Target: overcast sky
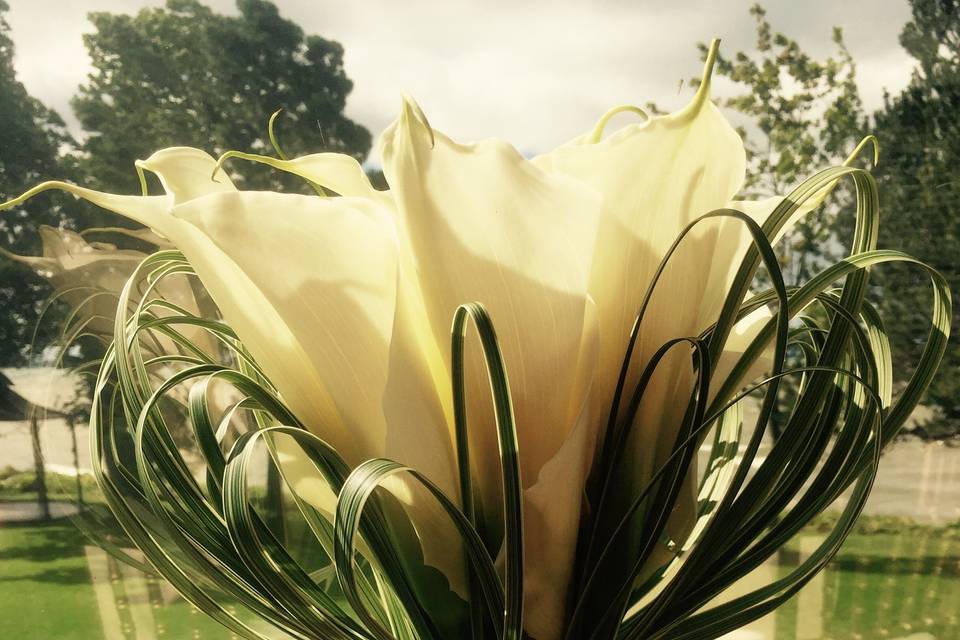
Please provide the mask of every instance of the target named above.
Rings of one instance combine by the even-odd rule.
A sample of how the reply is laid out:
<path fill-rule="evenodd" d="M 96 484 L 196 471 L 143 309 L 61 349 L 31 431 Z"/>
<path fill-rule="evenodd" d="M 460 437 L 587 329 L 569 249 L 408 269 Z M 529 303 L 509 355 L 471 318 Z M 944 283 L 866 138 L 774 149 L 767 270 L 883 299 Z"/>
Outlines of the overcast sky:
<path fill-rule="evenodd" d="M 701 65 L 694 43 L 719 35 L 727 52 L 752 49 L 755 25 L 746 11 L 753 0 L 692 1 L 686 0 L 513 0 L 360 0 L 337 2 L 318 0 L 277 0 L 281 13 L 310 32 L 340 41 L 345 46 L 345 67 L 355 84 L 346 113 L 378 134 L 394 117 L 402 91 L 416 97 L 434 126 L 463 141 L 493 136 L 506 138 L 527 154 L 544 151 L 588 128 L 611 105 L 655 100 L 663 108 L 679 107 L 689 96 L 689 89 L 678 95 L 679 80 L 698 75 Z M 906 0 L 767 0 L 764 4 L 774 28 L 796 38 L 804 49 L 817 56 L 831 53 L 830 28 L 841 25 L 856 62 L 864 104 L 869 110 L 881 105 L 884 87 L 894 93 L 907 83 L 913 65 L 898 43 L 898 34 L 910 15 Z M 17 49 L 16 66 L 21 79 L 32 94 L 59 111 L 78 135 L 80 130 L 69 109 L 69 99 L 91 69 L 80 36 L 91 28 L 85 14 L 92 11 L 135 12 L 141 7 L 162 5 L 162 0 L 12 0 L 8 17 Z M 216 11 L 235 13 L 234 0 L 206 0 Z M 720 84 L 714 91 L 728 94 L 732 88 Z"/>

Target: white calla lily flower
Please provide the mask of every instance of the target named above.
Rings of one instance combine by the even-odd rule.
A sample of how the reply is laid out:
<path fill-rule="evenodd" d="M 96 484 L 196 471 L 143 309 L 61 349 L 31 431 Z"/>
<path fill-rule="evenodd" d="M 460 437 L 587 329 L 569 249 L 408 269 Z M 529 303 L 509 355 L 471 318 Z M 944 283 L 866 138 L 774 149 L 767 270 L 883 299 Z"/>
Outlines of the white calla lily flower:
<path fill-rule="evenodd" d="M 451 396 L 450 320 L 459 304 L 476 300 L 486 307 L 496 327 L 511 386 L 520 454 L 524 517 L 524 628 L 533 639 L 554 640 L 563 636 L 587 480 L 610 409 L 635 316 L 656 271 L 680 231 L 703 214 L 727 206 L 744 210 L 761 224 L 781 199 L 745 204 L 734 199 L 744 183 L 745 153 L 741 139 L 708 97 L 713 51 L 702 84 L 690 104 L 675 114 L 650 118 L 603 137 L 601 127 L 532 160 L 498 139 L 463 145 L 432 129 L 414 102 L 405 99 L 399 117 L 382 136 L 381 151 L 390 192 L 375 191 L 354 159 L 336 154 L 318 154 L 288 161 L 244 155 L 297 174 L 337 194 L 331 198 L 237 190 L 211 156 L 192 148 L 163 149 L 140 164 L 160 178 L 166 196 L 118 196 L 55 182 L 39 188 L 61 188 L 151 228 L 183 252 L 225 318 L 299 420 L 354 464 L 384 456 L 418 469 L 453 498 L 459 493 Z M 680 246 L 658 281 L 638 335 L 633 377 L 667 340 L 700 334 L 715 321 L 751 238 L 741 221 L 727 218 L 701 223 Z M 645 392 L 626 455 L 624 486 L 642 489 L 670 456 L 690 396 L 697 381 L 688 350 L 675 349 L 666 355 Z M 467 365 L 467 406 L 476 480 L 490 531 L 501 525 L 499 459 L 487 378 L 478 352 Z M 317 507 L 331 511 L 329 492 L 311 489 L 313 468 L 286 449 L 280 459 L 294 488 Z M 465 594 L 459 556 L 420 529 L 425 561 L 446 571 L 454 591 Z M 692 482 L 671 517 L 668 534 L 682 541 L 695 520 L 696 483 Z M 736 357 L 771 315 L 764 307 L 738 323 L 726 349 Z M 721 359 L 716 375 L 726 378 L 731 367 Z"/>

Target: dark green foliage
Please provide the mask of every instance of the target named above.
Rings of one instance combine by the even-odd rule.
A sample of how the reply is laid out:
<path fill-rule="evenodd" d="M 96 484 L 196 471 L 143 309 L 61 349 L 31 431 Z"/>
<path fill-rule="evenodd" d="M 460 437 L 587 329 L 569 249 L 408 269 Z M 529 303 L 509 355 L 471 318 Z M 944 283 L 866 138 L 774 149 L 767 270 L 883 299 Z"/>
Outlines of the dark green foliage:
<path fill-rule="evenodd" d="M 14 49 L 9 26 L 3 16 L 9 5 L 0 0 L 0 143 L 0 202 L 18 194 L 27 186 L 70 173 L 58 158 L 61 150 L 71 145 L 72 141 L 61 118 L 30 95 L 16 76 L 13 63 Z M 0 295 L 4 308 L 0 318 L 0 366 L 13 366 L 22 364 L 36 324 L 40 305 L 50 289 L 43 280 L 22 266 L 0 258 Z M 62 196 L 44 195 L 0 217 L 0 235 L 2 246 L 18 253 L 37 253 L 41 247 L 36 231 L 41 224 L 57 225 L 69 215 Z"/>
<path fill-rule="evenodd" d="M 61 118 L 29 95 L 14 74 L 12 41 L 2 15 L 8 6 L 0 0 L 0 201 L 6 200 L 45 180 L 66 178 L 109 191 L 131 193 L 140 190 L 133 162 L 165 146 L 193 145 L 215 154 L 232 148 L 270 153 L 266 123 L 271 113 L 283 107 L 277 126 L 283 147 L 291 155 L 320 151 L 347 152 L 362 161 L 371 146 L 371 133 L 342 114 L 352 84 L 343 70 L 343 48 L 336 42 L 305 34 L 296 24 L 281 17 L 274 5 L 263 0 L 238 0 L 239 17 L 220 16 L 195 0 L 170 0 L 165 8 L 145 9 L 135 16 L 101 13 L 90 15 L 95 31 L 84 38 L 96 69 L 72 103 L 88 137 L 78 154 Z M 0 258 L 0 297 L 7 306 L 0 320 L 0 366 L 22 366 L 37 323 L 39 310 L 51 291 L 46 282 L 21 265 Z M 60 195 L 45 194 L 0 217 L 1 246 L 21 254 L 37 255 L 41 249 L 36 230 L 42 224 L 78 228 L 123 225 L 116 217 Z M 237 164 L 230 167 L 241 188 L 280 188 L 312 193 L 302 180 L 263 171 L 255 164 Z M 48 344 L 58 331 L 55 314 L 41 324 L 38 345 Z"/>
<path fill-rule="evenodd" d="M 950 282 L 956 298 L 960 280 L 960 160 L 960 5 L 954 0 L 911 0 L 913 16 L 901 33 L 901 44 L 918 63 L 910 83 L 898 96 L 887 96 L 885 107 L 876 115 L 876 131 L 881 141 L 881 162 L 876 172 L 885 214 L 880 236 L 881 245 L 909 252 L 939 270 Z M 922 335 L 918 328 L 922 325 L 919 308 L 930 300 L 927 288 L 916 286 L 917 272 L 895 267 L 878 274 L 887 290 L 894 294 L 882 297 L 881 307 L 887 317 L 897 362 L 916 363 Z M 960 339 L 952 338 L 940 373 L 928 393 L 927 402 L 936 408 L 936 416 L 917 427 L 920 435 L 943 438 L 960 432 Z M 954 314 L 953 326 L 958 328 L 959 318 Z"/>
<path fill-rule="evenodd" d="M 95 31 L 84 38 L 95 70 L 72 103 L 84 128 L 92 134 L 83 147 L 88 156 L 82 164 L 90 184 L 116 192 L 135 192 L 139 186 L 133 162 L 167 146 L 194 146 L 215 154 L 231 149 L 268 153 L 267 120 L 279 107 L 284 109 L 278 125 L 281 145 L 290 156 L 319 151 L 347 152 L 362 161 L 371 146 L 371 133 L 342 114 L 352 84 L 343 69 L 343 48 L 339 43 L 306 34 L 294 23 L 281 17 L 273 4 L 262 0 L 238 0 L 239 17 L 220 16 L 195 0 L 169 0 L 164 8 L 144 9 L 135 16 L 104 13 L 90 14 Z M 246 189 L 280 187 L 308 189 L 300 180 L 282 179 L 249 165 L 236 165 L 230 168 L 239 175 L 238 186 Z"/>

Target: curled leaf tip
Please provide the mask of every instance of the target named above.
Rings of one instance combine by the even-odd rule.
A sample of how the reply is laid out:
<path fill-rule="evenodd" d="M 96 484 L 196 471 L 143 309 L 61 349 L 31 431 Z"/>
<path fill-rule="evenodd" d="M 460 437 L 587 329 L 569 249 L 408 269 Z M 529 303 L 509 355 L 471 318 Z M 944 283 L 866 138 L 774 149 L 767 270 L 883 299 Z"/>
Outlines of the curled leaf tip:
<path fill-rule="evenodd" d="M 283 160 L 287 160 L 288 156 L 284 152 L 280 146 L 275 134 L 275 122 L 277 118 L 284 109 L 281 107 L 274 111 L 270 117 L 268 123 L 268 136 L 272 146 L 278 155 Z"/>
<path fill-rule="evenodd" d="M 146 165 L 145 161 L 141 160 L 136 160 L 134 164 L 137 172 L 142 194 L 144 196 L 148 196 L 148 187 L 145 175 Z"/>
<path fill-rule="evenodd" d="M 867 145 L 871 145 L 873 149 L 873 166 L 876 167 L 879 161 L 879 141 L 876 136 L 872 134 L 867 134 L 858 144 L 844 162 L 842 166 L 850 166 L 853 162 L 860 154 Z"/>
<path fill-rule="evenodd" d="M 211 180 L 214 182 L 219 182 L 216 177 L 218 172 L 220 172 L 223 168 L 224 163 L 229 159 L 235 157 L 243 157 L 247 155 L 237 151 L 226 151 L 218 159 L 211 173 Z"/>
<path fill-rule="evenodd" d="M 277 149 L 281 156 L 279 159 L 264 155 L 249 153 L 233 150 L 225 152 L 218 159 L 211 177 L 217 183 L 216 176 L 217 172 L 222 169 L 225 162 L 230 159 L 235 158 L 265 165 L 283 171 L 290 171 L 285 163 L 292 162 Z M 307 178 L 308 183 L 320 197 L 328 197 L 330 194 L 319 184 Z"/>
<path fill-rule="evenodd" d="M 636 114 L 641 117 L 643 121 L 649 120 L 649 116 L 646 111 L 639 107 L 632 105 L 620 105 L 610 109 L 600 118 L 590 136 L 590 140 L 593 144 L 599 142 L 602 138 L 605 128 L 611 119 L 619 113 L 628 112 Z"/>

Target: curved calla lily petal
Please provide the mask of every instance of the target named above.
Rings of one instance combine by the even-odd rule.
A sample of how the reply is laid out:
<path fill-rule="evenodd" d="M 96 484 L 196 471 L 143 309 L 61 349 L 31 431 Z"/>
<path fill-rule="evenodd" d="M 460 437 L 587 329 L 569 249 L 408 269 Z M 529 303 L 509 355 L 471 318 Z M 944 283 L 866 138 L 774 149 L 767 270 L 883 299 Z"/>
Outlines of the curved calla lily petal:
<path fill-rule="evenodd" d="M 201 150 L 189 147 L 172 147 L 154 153 L 148 159 L 136 162 L 138 170 L 146 170 L 156 175 L 169 199 L 170 205 L 175 206 L 203 196 L 218 193 L 229 193 L 238 191 L 229 177 L 222 172 L 213 173 L 217 166 L 209 154 Z"/>
<path fill-rule="evenodd" d="M 591 274 L 591 294 L 597 303 L 601 334 L 601 399 L 611 397 L 629 333 L 654 271 L 681 230 L 694 219 L 729 202 L 742 185 L 745 172 L 745 153 L 739 136 L 708 98 L 712 57 L 708 60 L 704 79 L 694 99 L 681 111 L 628 126 L 596 143 L 588 134 L 533 160 L 536 164 L 574 177 L 594 187 L 603 197 L 604 207 Z M 647 351 L 637 359 L 641 365 L 653 351 L 671 337 L 696 334 L 696 322 L 706 294 L 721 298 L 725 291 L 707 289 L 719 237 L 716 223 L 706 223 L 684 242 L 658 285 L 660 299 L 671 306 L 668 314 L 652 310 L 640 341 Z M 726 267 L 727 255 L 717 255 Z"/>
<path fill-rule="evenodd" d="M 371 388 L 380 390 L 381 399 L 370 403 L 370 409 L 382 409 L 381 421 L 358 424 L 358 429 L 376 432 L 377 447 L 364 449 L 368 457 L 382 455 L 407 463 L 423 472 L 450 495 L 458 495 L 457 472 L 454 458 L 449 374 L 440 354 L 440 346 L 434 343 L 424 311 L 422 296 L 411 262 L 391 248 L 388 253 L 399 262 L 376 275 L 380 278 L 393 278 L 395 309 L 392 318 L 392 332 L 387 338 L 388 352 L 380 363 L 385 379 L 360 377 L 361 381 L 374 383 Z M 325 153 L 284 160 L 251 154 L 229 153 L 222 157 L 220 163 L 232 157 L 259 162 L 297 175 L 345 197 L 328 199 L 334 207 L 342 201 L 357 202 L 358 206 L 383 212 L 383 224 L 395 230 L 395 208 L 392 193 L 374 190 L 357 161 L 349 156 Z M 446 531 L 442 516 L 438 522 L 432 503 L 413 500 L 406 504 L 424 540 L 432 541 L 422 549 L 427 564 L 441 568 L 451 581 L 451 587 L 466 597 L 466 587 L 462 573 L 462 550 L 456 545 L 437 543 Z M 307 470 L 308 475 L 301 478 L 305 486 L 311 485 L 312 466 L 288 464 L 284 471 L 289 480 L 299 478 L 297 470 Z M 315 238 L 291 227 L 287 242 L 316 244 Z M 300 272 L 322 270 L 322 264 L 301 264 L 293 267 Z M 353 260 L 353 268 L 373 274 L 361 261 Z M 385 443 L 380 441 L 382 421 L 386 421 Z M 296 457 L 287 452 L 286 461 Z M 310 224 L 324 224 L 320 218 Z M 256 246 L 259 240 L 253 239 L 251 246 Z"/>
<path fill-rule="evenodd" d="M 464 146 L 428 129 L 407 102 L 398 121 L 383 136 L 384 165 L 397 205 L 402 241 L 413 258 L 433 336 L 443 346 L 449 339 L 449 317 L 461 300 L 482 300 L 495 320 L 506 362 L 518 391 L 515 403 L 526 486 L 534 484 L 539 467 L 554 454 L 572 425 L 582 394 L 570 395 L 576 371 L 565 365 L 567 354 L 578 352 L 584 327 L 588 267 L 592 252 L 599 204 L 594 192 L 571 180 L 540 171 L 509 146 L 495 140 Z M 547 434 L 532 428 L 525 434 L 523 424 L 556 424 Z M 476 419 L 486 399 L 477 393 Z M 475 384 L 486 385 L 484 378 L 478 374 Z M 542 376 L 543 371 L 555 371 L 554 377 Z"/>
<path fill-rule="evenodd" d="M 354 442 L 345 432 L 342 419 L 298 339 L 256 285 L 210 238 L 191 223 L 173 216 L 172 211 L 175 206 L 205 195 L 235 191 L 233 184 L 221 176 L 216 183 L 211 177 L 216 166 L 214 159 L 200 150 L 185 148 L 170 148 L 157 153 L 140 163 L 141 167 L 157 174 L 168 196 L 131 196 L 108 194 L 60 182 L 44 183 L 23 195 L 23 199 L 47 189 L 61 189 L 148 227 L 169 240 L 186 256 L 222 313 L 283 395 L 297 416 L 307 424 L 324 424 L 334 433 L 342 433 L 344 457 L 356 460 L 358 453 Z"/>
<path fill-rule="evenodd" d="M 582 377 L 569 358 L 581 351 L 589 309 L 587 285 L 601 203 L 595 191 L 575 180 L 537 168 L 506 143 L 492 140 L 464 146 L 431 129 L 411 102 L 405 101 L 400 117 L 381 138 L 384 170 L 396 201 L 402 242 L 413 263 L 434 341 L 443 346 L 449 339 L 449 320 L 456 307 L 465 300 L 482 300 L 494 320 L 513 390 L 523 486 L 528 489 L 539 484 L 542 470 L 568 440 L 584 410 L 591 376 Z M 526 539 L 525 594 L 528 601 L 548 601 L 549 607 L 533 606 L 525 617 L 530 632 L 545 638 L 543 624 L 564 605 L 569 567 L 580 510 L 583 474 L 565 487 L 554 483 L 550 508 L 566 526 L 554 530 L 554 544 L 543 546 Z M 478 357 L 468 367 L 467 415 L 486 518 L 495 519 L 499 511 L 499 464 L 487 380 Z M 548 505 L 529 499 L 525 505 L 525 521 L 543 520 Z M 580 435 L 579 456 L 588 459 L 595 433 Z"/>
<path fill-rule="evenodd" d="M 295 174 L 332 191 L 341 196 L 369 198 L 384 206 L 391 206 L 392 198 L 388 192 L 379 191 L 374 188 L 362 167 L 353 157 L 335 153 L 320 153 L 289 159 L 281 159 L 261 155 L 236 152 L 228 152 L 220 159 L 219 164 L 230 158 L 239 158 L 268 165 L 277 169 Z"/>
<path fill-rule="evenodd" d="M 381 209 L 364 199 L 324 198 L 264 192 L 225 192 L 191 200 L 174 208 L 172 215 L 191 224 L 205 236 L 249 279 L 300 345 L 315 377 L 332 400 L 342 424 L 340 429 L 311 421 L 312 416 L 300 416 L 312 430 L 338 448 L 349 446 L 365 457 L 383 454 L 386 422 L 382 406 L 395 306 L 397 255 L 392 223 Z M 206 284 L 216 300 L 221 287 L 230 287 L 230 282 Z M 279 386 L 281 393 L 289 397 L 289 389 Z"/>
<path fill-rule="evenodd" d="M 742 186 L 745 173 L 745 153 L 739 136 L 709 99 L 710 77 L 714 56 L 711 51 L 700 88 L 690 104 L 678 112 L 629 125 L 599 141 L 594 131 L 533 160 L 538 166 L 576 178 L 591 186 L 602 195 L 604 204 L 590 278 L 590 293 L 597 303 L 600 339 L 599 365 L 593 396 L 599 411 L 608 413 L 632 325 L 655 271 L 682 229 L 701 215 L 724 206 Z M 736 252 L 742 235 L 728 221 L 702 222 L 680 245 L 659 280 L 640 329 L 629 386 L 656 350 L 671 338 L 694 336 L 716 319 L 727 289 L 714 286 L 717 280 L 732 276 L 732 252 Z M 689 397 L 695 383 L 688 353 L 675 348 L 664 358 L 650 382 L 639 410 L 627 457 L 628 476 L 621 479 L 625 499 L 642 489 L 670 454 L 686 404 L 663 399 Z M 674 515 L 668 532 L 681 539 L 692 525 L 696 495 L 692 489 Z"/>
<path fill-rule="evenodd" d="M 74 280 L 74 284 L 81 284 L 80 277 L 65 277 L 68 273 L 81 271 L 93 265 L 101 265 L 106 261 L 114 261 L 120 263 L 130 263 L 134 266 L 147 255 L 138 251 L 118 249 L 114 246 L 106 243 L 88 242 L 78 233 L 64 229 L 42 226 L 38 232 L 42 242 L 42 256 L 22 256 L 0 248 L 1 255 L 32 268 L 46 278 L 67 284 L 67 280 Z M 87 278 L 87 284 L 118 292 L 122 287 L 132 270 L 131 265 L 115 278 L 107 282 L 95 277 Z M 120 287 L 109 286 L 119 281 Z"/>
<path fill-rule="evenodd" d="M 167 237 L 186 255 L 224 316 L 276 386 L 296 415 L 307 425 L 322 425 L 326 436 L 337 446 L 348 460 L 358 461 L 361 454 L 319 373 L 298 336 L 258 284 L 206 233 L 193 223 L 173 214 L 174 210 L 184 206 L 184 213 L 189 216 L 190 203 L 207 195 L 214 204 L 217 196 L 228 197 L 237 191 L 221 171 L 212 180 L 217 164 L 209 155 L 194 149 L 179 148 L 161 151 L 141 163 L 142 167 L 157 174 L 170 197 L 170 208 L 163 213 L 163 228 L 153 227 Z"/>

